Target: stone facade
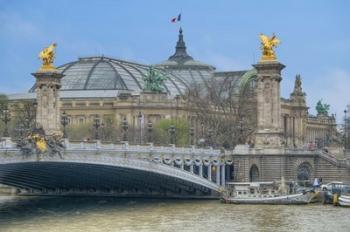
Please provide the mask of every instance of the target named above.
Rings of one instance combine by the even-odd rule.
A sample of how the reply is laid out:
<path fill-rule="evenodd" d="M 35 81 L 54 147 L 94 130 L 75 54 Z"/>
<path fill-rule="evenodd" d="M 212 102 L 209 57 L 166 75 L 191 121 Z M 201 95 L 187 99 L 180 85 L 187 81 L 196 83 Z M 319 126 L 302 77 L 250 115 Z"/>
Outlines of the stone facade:
<path fill-rule="evenodd" d="M 280 97 L 280 83 L 282 79 L 281 71 L 285 66 L 277 62 L 261 62 L 254 65 L 252 70 L 217 72 L 214 67 L 195 60 L 187 54 L 182 30 L 180 32 L 174 55 L 162 63 L 152 66 L 168 78 L 164 83 L 164 92 L 159 94 L 143 93 L 143 77 L 151 66 L 105 57 L 85 57 L 57 68 L 64 77 L 59 77 L 58 73 L 45 74 L 36 72 L 37 83 L 28 93 L 9 96 L 12 102 L 37 99 L 38 109 L 38 122 L 51 133 L 57 132 L 60 125 L 58 115 L 66 112 L 70 126 L 86 124 L 92 124 L 97 118 L 102 124 L 104 120 L 112 118 L 116 125 L 121 125 L 122 121 L 126 118 L 130 130 L 138 130 L 141 126 L 138 117 L 141 112 L 144 119 L 143 130 L 147 129 L 147 122 L 157 123 L 160 119 L 183 119 L 188 120 L 190 125 L 195 127 L 195 138 L 197 139 L 204 134 L 203 127 L 184 97 L 193 84 L 197 84 L 213 78 L 227 85 L 227 80 L 233 80 L 228 84 L 234 84 L 236 89 L 233 94 L 237 97 L 237 102 L 245 105 L 248 121 L 256 125 L 242 126 L 246 128 L 253 128 L 255 133 L 249 133 L 245 141 L 251 145 L 260 148 L 284 147 L 289 148 L 305 148 L 311 143 L 318 143 L 325 146 L 327 140 L 336 134 L 336 125 L 334 117 L 326 115 L 310 116 L 306 104 L 306 94 L 302 91 L 301 78 L 297 76 L 294 88 L 289 98 L 285 99 Z M 58 113 L 57 104 L 60 104 L 60 112 Z M 57 81 L 62 78 L 62 83 Z M 53 103 L 47 104 L 48 100 Z M 239 112 L 236 117 L 240 117 Z"/>
<path fill-rule="evenodd" d="M 350 164 L 349 160 L 339 160 L 326 153 L 311 151 L 276 149 L 264 149 L 262 150 L 248 149 L 244 151 L 233 151 L 232 157 L 234 169 L 233 173 L 234 181 L 242 182 L 253 181 L 278 181 L 283 177 L 288 181 L 311 181 L 315 178 L 322 178 L 324 183 L 332 181 L 341 181 L 350 182 Z"/>

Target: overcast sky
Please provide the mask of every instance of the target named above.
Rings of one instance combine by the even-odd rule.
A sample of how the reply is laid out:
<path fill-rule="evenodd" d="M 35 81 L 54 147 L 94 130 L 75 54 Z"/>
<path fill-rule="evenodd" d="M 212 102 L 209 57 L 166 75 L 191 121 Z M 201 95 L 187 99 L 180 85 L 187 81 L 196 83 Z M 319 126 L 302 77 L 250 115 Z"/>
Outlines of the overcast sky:
<path fill-rule="evenodd" d="M 218 0 L 214 1 L 194 0 L 171 1 L 151 0 L 140 1 L 132 0 L 95 0 L 65 0 L 46 1 L 26 0 L 0 0 L 0 93 L 12 93 L 28 91 L 35 79 L 29 74 L 39 69 L 38 51 L 52 42 L 58 43 L 55 65 L 61 65 L 83 56 L 102 55 L 150 64 L 159 63 L 173 54 L 178 32 L 179 24 L 171 24 L 170 19 L 181 12 L 182 16 L 182 26 L 189 54 L 196 59 L 214 65 L 219 71 L 248 70 L 252 64 L 258 61 L 260 55 L 258 34 L 262 32 L 268 34 L 276 33 L 282 42 L 277 49 L 278 60 L 286 66 L 281 84 L 283 97 L 288 97 L 293 88 L 295 75 L 301 73 L 304 90 L 307 94 L 307 101 L 311 113 L 315 114 L 315 104 L 320 98 L 331 105 L 331 113 L 336 113 L 338 120 L 342 118 L 345 105 L 350 103 L 350 0 L 284 1 L 230 1 Z"/>

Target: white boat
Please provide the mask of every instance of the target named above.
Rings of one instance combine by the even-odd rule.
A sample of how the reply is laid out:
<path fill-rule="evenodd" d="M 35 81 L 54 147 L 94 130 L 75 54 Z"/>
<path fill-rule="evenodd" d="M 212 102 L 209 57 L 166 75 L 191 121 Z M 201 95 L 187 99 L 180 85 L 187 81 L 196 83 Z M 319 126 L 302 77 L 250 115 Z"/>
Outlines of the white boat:
<path fill-rule="evenodd" d="M 338 199 L 338 203 L 341 207 L 342 206 L 350 207 L 350 196 L 348 195 L 341 195 Z"/>
<path fill-rule="evenodd" d="M 224 199 L 226 203 L 241 204 L 268 204 L 285 205 L 294 204 L 292 205 L 301 204 L 308 204 L 309 202 L 309 196 L 305 193 L 300 193 L 296 194 L 286 195 L 281 196 L 277 196 L 267 197 L 263 196 L 251 197 L 231 197 Z"/>
<path fill-rule="evenodd" d="M 228 189 L 225 196 L 223 198 L 224 203 L 243 204 L 277 204 L 281 205 L 298 204 L 308 204 L 310 201 L 310 195 L 307 193 L 303 193 L 287 194 L 289 191 L 286 189 L 282 189 L 281 186 L 284 187 L 286 185 L 282 184 L 277 188 L 275 182 L 244 182 L 240 183 L 230 183 Z"/>

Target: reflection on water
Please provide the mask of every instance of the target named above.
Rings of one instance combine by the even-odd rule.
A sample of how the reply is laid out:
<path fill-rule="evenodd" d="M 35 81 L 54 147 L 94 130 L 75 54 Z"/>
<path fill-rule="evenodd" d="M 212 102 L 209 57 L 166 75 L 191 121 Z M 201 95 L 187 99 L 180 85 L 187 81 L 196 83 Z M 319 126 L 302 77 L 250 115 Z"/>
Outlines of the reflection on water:
<path fill-rule="evenodd" d="M 272 206 L 236 205 L 222 204 L 215 200 L 194 200 L 132 199 L 71 197 L 51 198 L 16 198 L 0 197 L 0 231 L 24 231 L 28 232 L 53 231 L 105 231 L 221 231 L 343 231 L 350 231 L 350 209 L 320 205 L 294 206 Z"/>

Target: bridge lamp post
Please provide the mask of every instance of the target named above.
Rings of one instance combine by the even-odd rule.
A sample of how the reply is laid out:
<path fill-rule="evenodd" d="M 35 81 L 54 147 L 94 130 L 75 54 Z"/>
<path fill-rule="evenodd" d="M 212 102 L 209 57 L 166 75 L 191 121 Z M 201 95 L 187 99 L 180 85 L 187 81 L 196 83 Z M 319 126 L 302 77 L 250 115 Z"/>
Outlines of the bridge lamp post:
<path fill-rule="evenodd" d="M 175 138 L 176 130 L 175 125 L 170 125 L 169 131 L 170 135 L 170 144 L 174 144 L 176 143 Z"/>
<path fill-rule="evenodd" d="M 24 133 L 27 129 L 22 125 L 18 125 L 15 130 L 18 131 L 20 138 L 23 138 Z"/>
<path fill-rule="evenodd" d="M 138 116 L 140 129 L 139 138 L 139 143 L 142 144 L 142 134 L 143 120 L 143 116 L 141 112 L 139 112 Z"/>
<path fill-rule="evenodd" d="M 205 142 L 204 131 L 204 124 L 205 123 L 201 122 L 201 138 L 199 138 L 198 142 L 201 147 L 205 146 Z"/>
<path fill-rule="evenodd" d="M 8 109 L 9 108 L 5 108 L 5 110 L 4 108 L 2 112 L 2 116 L 1 118 L 5 125 L 4 131 L 3 133 L 3 137 L 9 137 L 8 126 L 8 122 L 12 121 L 11 120 L 10 113 Z"/>
<path fill-rule="evenodd" d="M 151 143 L 152 141 L 153 126 L 153 124 L 149 119 L 148 124 L 148 128 L 147 126 L 148 130 L 148 142 Z"/>
<path fill-rule="evenodd" d="M 240 119 L 240 123 L 239 130 L 240 134 L 239 135 L 239 141 L 240 139 L 239 143 L 242 144 L 243 142 L 243 119 Z"/>
<path fill-rule="evenodd" d="M 128 129 L 128 123 L 126 118 L 125 116 L 122 123 L 123 135 L 123 141 L 127 141 L 128 139 L 127 133 Z"/>
<path fill-rule="evenodd" d="M 61 123 L 63 127 L 63 138 L 67 138 L 66 127 L 68 125 L 69 121 L 68 122 L 68 117 L 65 111 L 64 111 L 61 116 Z"/>
<path fill-rule="evenodd" d="M 190 131 L 189 135 L 190 133 L 190 145 L 193 145 L 194 143 L 194 129 L 195 131 L 194 127 L 191 127 L 189 133 Z"/>
<path fill-rule="evenodd" d="M 208 129 L 208 145 L 211 146 L 212 146 L 212 142 L 213 130 L 212 129 Z"/>
<path fill-rule="evenodd" d="M 95 130 L 95 140 L 99 140 L 99 137 L 98 130 L 101 125 L 100 120 L 97 118 L 95 118 L 93 126 L 94 126 Z"/>
<path fill-rule="evenodd" d="M 345 117 L 344 118 L 344 149 L 347 149 L 348 147 L 348 132 L 349 128 L 347 115 L 348 111 L 346 110 L 344 110 Z"/>

